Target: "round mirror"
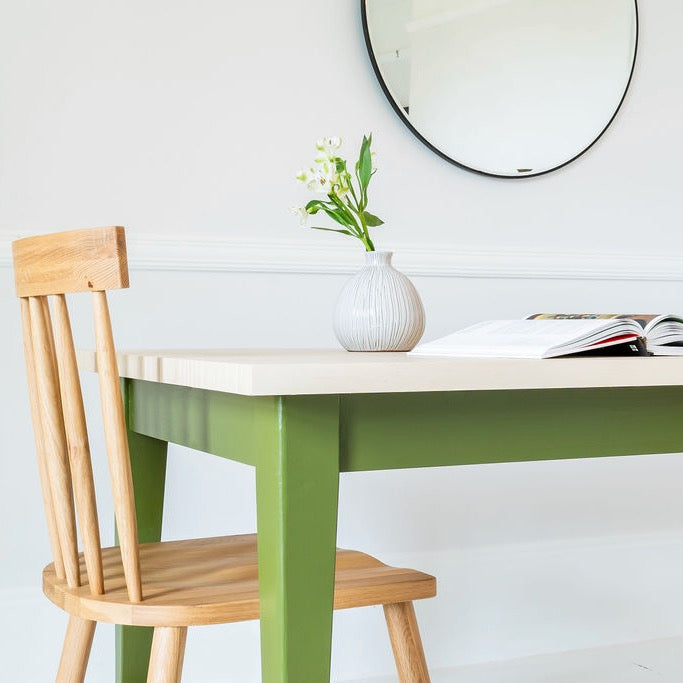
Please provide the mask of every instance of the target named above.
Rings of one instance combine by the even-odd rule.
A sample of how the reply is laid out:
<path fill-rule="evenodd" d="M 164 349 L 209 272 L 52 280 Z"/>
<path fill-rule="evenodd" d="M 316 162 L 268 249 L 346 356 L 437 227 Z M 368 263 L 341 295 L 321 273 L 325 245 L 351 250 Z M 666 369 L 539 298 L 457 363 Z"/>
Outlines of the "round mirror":
<path fill-rule="evenodd" d="M 507 178 L 535 176 L 552 171 L 574 160 L 595 143 L 615 117 L 630 83 L 637 49 L 638 19 L 637 0 L 361 0 L 363 27 L 372 64 L 390 102 L 412 132 L 436 153 L 457 165 L 479 173 Z"/>

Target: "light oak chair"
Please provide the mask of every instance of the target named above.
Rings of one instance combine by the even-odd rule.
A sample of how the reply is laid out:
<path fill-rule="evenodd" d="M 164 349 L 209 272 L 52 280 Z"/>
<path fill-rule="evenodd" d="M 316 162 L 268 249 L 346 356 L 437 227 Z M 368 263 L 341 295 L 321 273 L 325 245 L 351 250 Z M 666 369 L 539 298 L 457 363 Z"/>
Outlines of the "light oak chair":
<path fill-rule="evenodd" d="M 43 589 L 48 598 L 70 615 L 56 681 L 74 683 L 84 679 L 96 622 L 155 627 L 147 682 L 174 683 L 180 681 L 187 626 L 259 619 L 256 535 L 249 535 L 139 544 L 124 413 L 107 300 L 105 290 L 129 287 L 124 229 L 121 227 L 72 231 L 17 240 L 13 245 L 16 291 L 20 301 L 31 410 L 48 531 L 54 561 L 43 571 Z M 389 567 L 369 555 L 349 550 L 337 550 L 334 609 L 383 604 L 400 681 L 426 683 L 429 679 L 412 600 L 435 596 L 435 578 L 417 571 Z M 120 546 L 101 548 L 89 445 L 74 346 L 65 293 L 92 292 L 99 380 L 106 446 Z M 84 552 L 77 550 L 77 518 Z"/>

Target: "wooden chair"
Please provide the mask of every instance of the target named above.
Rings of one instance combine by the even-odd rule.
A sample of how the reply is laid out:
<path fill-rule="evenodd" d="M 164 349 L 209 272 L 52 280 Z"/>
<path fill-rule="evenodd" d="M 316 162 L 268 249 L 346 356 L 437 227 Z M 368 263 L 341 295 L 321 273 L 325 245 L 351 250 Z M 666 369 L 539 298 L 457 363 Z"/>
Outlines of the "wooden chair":
<path fill-rule="evenodd" d="M 256 535 L 251 535 L 139 544 L 124 414 L 105 290 L 128 287 L 125 233 L 121 226 L 74 231 L 27 238 L 13 243 L 16 290 L 20 300 L 30 400 L 42 492 L 53 559 L 43 572 L 43 589 L 48 598 L 70 615 L 56 681 L 73 683 L 84 679 L 96 622 L 155 627 L 147 682 L 174 683 L 180 681 L 187 626 L 259 619 Z M 404 682 L 423 683 L 430 681 L 411 601 L 435 595 L 435 578 L 417 571 L 386 566 L 368 554 L 341 549 L 337 551 L 334 609 L 383 604 L 400 680 Z M 106 446 L 120 546 L 101 548 L 88 436 L 71 328 L 65 294 L 90 291 L 93 297 L 98 369 Z M 76 518 L 84 550 L 78 551 Z"/>

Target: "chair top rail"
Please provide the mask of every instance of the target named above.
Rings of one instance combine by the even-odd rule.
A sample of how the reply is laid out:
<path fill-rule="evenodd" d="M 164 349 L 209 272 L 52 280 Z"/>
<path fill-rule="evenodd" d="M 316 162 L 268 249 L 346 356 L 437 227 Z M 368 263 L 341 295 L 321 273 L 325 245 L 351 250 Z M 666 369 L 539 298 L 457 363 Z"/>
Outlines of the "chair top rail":
<path fill-rule="evenodd" d="M 38 296 L 125 288 L 129 287 L 125 234 L 122 226 L 69 231 L 23 238 L 12 243 L 16 292 L 19 297 Z"/>

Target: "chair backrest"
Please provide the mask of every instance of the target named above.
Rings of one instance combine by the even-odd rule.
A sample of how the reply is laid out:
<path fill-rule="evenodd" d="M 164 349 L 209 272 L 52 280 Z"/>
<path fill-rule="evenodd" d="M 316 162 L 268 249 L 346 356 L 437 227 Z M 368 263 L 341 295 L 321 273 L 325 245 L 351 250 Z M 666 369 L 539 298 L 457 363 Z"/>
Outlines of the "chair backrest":
<path fill-rule="evenodd" d="M 106 294 L 106 290 L 128 287 L 125 231 L 121 226 L 64 232 L 27 238 L 12 243 L 16 289 L 20 302 L 31 411 L 47 525 L 56 573 L 71 587 L 81 586 L 78 552 L 76 518 L 80 531 L 89 586 L 93 594 L 104 594 L 100 538 L 88 436 L 75 351 L 65 293 L 91 292 L 93 297 L 98 372 L 107 452 L 117 527 L 128 594 L 132 603 L 142 600 L 135 504 L 122 398 Z"/>

